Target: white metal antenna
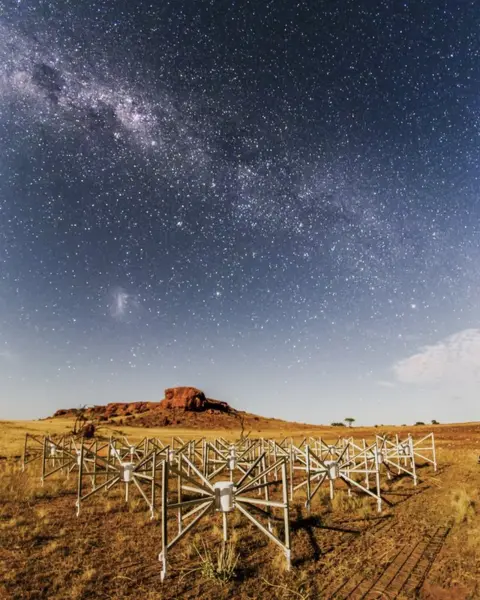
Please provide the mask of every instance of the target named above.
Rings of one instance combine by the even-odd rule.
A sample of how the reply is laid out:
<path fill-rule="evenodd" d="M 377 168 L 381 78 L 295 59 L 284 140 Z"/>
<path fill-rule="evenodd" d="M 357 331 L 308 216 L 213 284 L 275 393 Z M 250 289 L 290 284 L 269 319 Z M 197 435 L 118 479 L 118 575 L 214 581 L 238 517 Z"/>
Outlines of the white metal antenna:
<path fill-rule="evenodd" d="M 251 522 L 272 541 L 280 547 L 285 555 L 288 569 L 291 565 L 290 551 L 290 534 L 286 460 L 282 459 L 265 469 L 265 454 L 260 455 L 251 465 L 249 469 L 235 482 L 222 480 L 214 481 L 204 475 L 183 453 L 176 466 L 164 461 L 162 471 L 162 549 L 159 556 L 162 566 L 162 582 L 167 574 L 168 553 L 186 534 L 198 524 L 203 517 L 212 512 L 222 513 L 223 537 L 224 542 L 228 541 L 228 529 L 227 514 L 237 510 Z M 284 535 L 282 539 L 273 533 L 270 523 L 270 515 L 274 508 L 283 512 Z M 171 510 L 177 511 L 178 532 L 173 537 L 168 528 L 168 515 Z M 268 487 L 279 483 L 282 487 L 282 499 L 276 501 L 270 499 Z M 263 523 L 249 511 L 249 505 L 263 508 L 263 512 L 267 515 L 267 524 Z M 176 477 L 178 484 L 173 488 L 178 492 L 175 500 L 170 500 L 169 493 L 172 489 L 170 482 L 172 477 Z M 279 467 L 282 474 L 281 481 L 269 480 L 269 476 Z M 265 498 L 252 497 L 250 493 L 263 489 L 265 493 Z M 195 495 L 195 497 L 183 500 L 182 495 L 183 491 Z"/>

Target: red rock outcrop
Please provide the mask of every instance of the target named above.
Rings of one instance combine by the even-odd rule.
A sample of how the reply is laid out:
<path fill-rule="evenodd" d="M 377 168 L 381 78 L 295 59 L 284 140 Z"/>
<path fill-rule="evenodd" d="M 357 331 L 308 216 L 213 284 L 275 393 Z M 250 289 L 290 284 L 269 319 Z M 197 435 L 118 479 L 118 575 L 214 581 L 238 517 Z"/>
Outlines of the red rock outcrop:
<path fill-rule="evenodd" d="M 184 386 L 185 387 L 166 388 L 165 393 L 165 398 L 159 402 L 110 403 L 103 406 L 97 405 L 76 409 L 59 409 L 53 417 L 66 417 L 99 423 L 113 423 L 115 419 L 121 418 L 117 423 L 124 422 L 125 417 L 129 422 L 132 420 L 144 426 L 149 426 L 188 425 L 208 427 L 208 425 L 219 419 L 228 425 L 232 419 L 232 426 L 238 425 L 238 413 L 228 403 L 215 400 L 206 397 L 203 391 L 197 388 Z"/>
<path fill-rule="evenodd" d="M 126 416 L 143 413 L 155 408 L 158 407 L 158 402 L 134 402 L 130 403 L 110 403 L 105 406 L 99 405 L 76 409 L 60 409 L 55 412 L 54 417 L 69 416 L 76 416 L 80 413 L 86 418 L 100 418 L 109 419 L 113 417 Z"/>
<path fill-rule="evenodd" d="M 183 387 L 167 388 L 165 391 L 165 398 L 161 401 L 160 406 L 166 409 L 182 409 L 186 411 L 198 412 L 202 412 L 206 410 L 211 410 L 225 412 L 231 412 L 231 408 L 228 403 L 206 398 L 205 394 L 196 387 Z"/>
<path fill-rule="evenodd" d="M 110 403 L 106 405 L 97 405 L 80 408 L 60 409 L 53 415 L 58 418 L 69 419 L 75 423 L 80 416 L 84 424 L 89 422 L 96 428 L 95 435 L 108 436 L 112 431 L 111 427 L 129 426 L 151 428 L 178 428 L 202 431 L 217 430 L 241 430 L 245 432 L 258 432 L 273 429 L 278 430 L 284 427 L 285 434 L 293 428 L 303 432 L 307 426 L 303 424 L 290 423 L 274 419 L 268 419 L 231 408 L 228 403 L 207 398 L 200 389 L 192 387 L 181 387 L 165 389 L 165 399 L 159 402 Z"/>

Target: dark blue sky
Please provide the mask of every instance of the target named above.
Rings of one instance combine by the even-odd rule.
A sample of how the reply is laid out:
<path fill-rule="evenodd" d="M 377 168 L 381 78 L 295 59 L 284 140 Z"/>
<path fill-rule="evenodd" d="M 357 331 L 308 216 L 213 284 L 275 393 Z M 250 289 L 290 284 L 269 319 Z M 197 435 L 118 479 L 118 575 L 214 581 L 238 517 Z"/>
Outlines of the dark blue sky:
<path fill-rule="evenodd" d="M 164 388 L 179 384 L 200 386 L 207 394 L 252 412 L 313 422 L 328 422 L 352 415 L 364 423 L 434 419 L 462 420 L 478 418 L 475 394 L 480 364 L 479 248 L 480 13 L 476 2 L 220 2 L 31 2 L 0 3 L 0 396 L 3 417 L 44 416 L 57 408 L 88 403 L 161 399 Z"/>

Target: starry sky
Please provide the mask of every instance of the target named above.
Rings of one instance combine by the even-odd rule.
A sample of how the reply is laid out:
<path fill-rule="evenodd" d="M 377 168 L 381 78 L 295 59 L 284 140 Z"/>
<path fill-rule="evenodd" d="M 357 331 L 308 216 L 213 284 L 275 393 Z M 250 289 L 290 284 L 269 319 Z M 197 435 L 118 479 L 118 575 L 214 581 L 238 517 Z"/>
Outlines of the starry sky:
<path fill-rule="evenodd" d="M 474 420 L 479 418 L 480 346 L 480 9 L 477 1 L 317 0 L 239 0 L 85 1 L 0 0 L 0 418 L 38 418 L 62 408 L 89 404 L 162 399 L 165 386 L 196 385 L 212 396 L 249 412 L 314 423 L 328 423 L 352 416 L 360 424 Z"/>

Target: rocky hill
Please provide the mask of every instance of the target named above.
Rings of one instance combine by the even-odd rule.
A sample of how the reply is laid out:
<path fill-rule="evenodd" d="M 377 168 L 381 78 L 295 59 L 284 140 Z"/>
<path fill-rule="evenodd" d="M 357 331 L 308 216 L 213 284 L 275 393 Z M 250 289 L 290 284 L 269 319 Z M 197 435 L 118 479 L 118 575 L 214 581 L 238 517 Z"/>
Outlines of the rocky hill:
<path fill-rule="evenodd" d="M 159 402 L 110 403 L 106 405 L 95 405 L 80 409 L 63 409 L 55 411 L 54 418 L 77 418 L 80 414 L 82 419 L 101 424 L 121 424 L 148 428 L 155 427 L 186 428 L 207 430 L 214 429 L 244 429 L 246 432 L 281 428 L 284 423 L 288 430 L 305 428 L 305 424 L 288 422 L 277 419 L 266 418 L 232 408 L 228 403 L 208 398 L 199 388 L 189 387 L 166 388 L 164 399 Z"/>

